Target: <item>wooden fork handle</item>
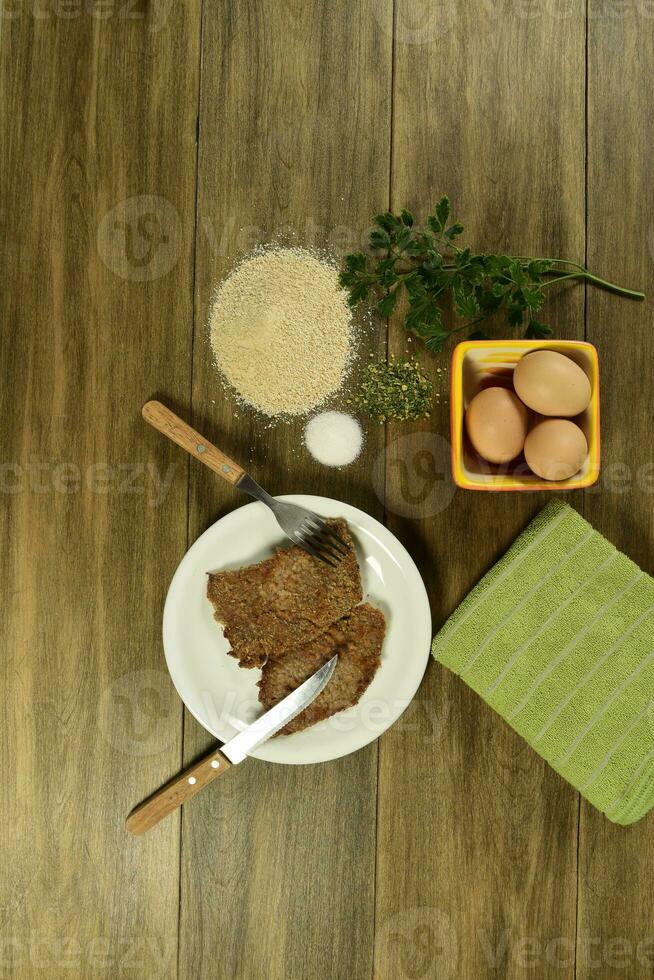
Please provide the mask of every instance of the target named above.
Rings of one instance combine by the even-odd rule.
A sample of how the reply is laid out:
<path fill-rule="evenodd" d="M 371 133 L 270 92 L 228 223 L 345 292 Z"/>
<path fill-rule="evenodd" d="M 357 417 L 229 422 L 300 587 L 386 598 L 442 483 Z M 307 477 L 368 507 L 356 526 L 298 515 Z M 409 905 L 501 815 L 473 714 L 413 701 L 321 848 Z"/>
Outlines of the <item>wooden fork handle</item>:
<path fill-rule="evenodd" d="M 126 821 L 126 829 L 133 835 L 141 835 L 150 829 L 181 805 L 187 802 L 213 780 L 228 771 L 232 765 L 227 758 L 215 749 L 172 779 L 143 802 L 133 809 Z"/>
<path fill-rule="evenodd" d="M 155 428 L 223 478 L 234 486 L 244 474 L 244 470 L 169 409 L 158 401 L 149 401 L 143 407 L 142 412 L 143 418 Z"/>

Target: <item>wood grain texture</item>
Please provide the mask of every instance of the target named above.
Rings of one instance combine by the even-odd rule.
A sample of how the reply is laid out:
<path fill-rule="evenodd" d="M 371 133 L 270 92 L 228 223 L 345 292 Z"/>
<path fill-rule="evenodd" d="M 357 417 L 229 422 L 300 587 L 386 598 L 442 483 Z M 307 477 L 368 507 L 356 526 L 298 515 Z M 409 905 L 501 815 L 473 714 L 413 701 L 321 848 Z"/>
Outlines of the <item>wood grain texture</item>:
<path fill-rule="evenodd" d="M 382 517 L 382 504 L 371 488 L 370 474 L 383 448 L 383 430 L 373 432 L 359 463 L 333 476 L 311 460 L 301 442 L 302 422 L 269 429 L 226 398 L 212 365 L 206 332 L 212 288 L 258 240 L 315 245 L 337 255 L 361 242 L 372 212 L 386 206 L 388 196 L 391 74 L 391 2 L 245 0 L 239 4 L 205 5 L 201 96 L 193 424 L 242 463 L 270 493 L 303 492 L 338 497 Z M 241 978 L 370 977 L 372 969 L 377 751 L 375 744 L 350 757 L 320 766 L 282 767 L 250 761 L 196 799 L 183 818 L 182 882 L 180 932 L 180 978 L 213 975 Z M 193 463 L 191 474 L 191 537 L 243 500 Z M 204 749 L 209 737 L 187 716 L 184 754 L 188 760 Z M 382 326 L 363 343 L 363 355 L 384 343 Z"/>
<path fill-rule="evenodd" d="M 180 765 L 182 714 L 161 660 L 161 608 L 167 582 L 186 546 L 186 466 L 177 449 L 149 430 L 139 415 L 142 402 L 162 385 L 177 402 L 189 398 L 193 225 L 181 220 L 193 210 L 199 23 L 195 4 L 170 9 L 166 24 L 159 24 L 154 3 L 98 19 L 81 3 L 73 13 L 21 4 L 2 20 L 0 125 L 3 288 L 0 292 L 2 455 L 2 659 L 3 680 L 0 932 L 3 977 L 175 977 L 178 905 L 179 819 L 172 819 L 140 843 L 125 834 L 124 817 L 132 806 Z"/>
<path fill-rule="evenodd" d="M 447 356 L 424 359 L 441 395 L 424 426 L 370 430 L 365 456 L 343 472 L 327 473 L 301 447 L 301 423 L 269 429 L 225 395 L 212 366 L 206 327 L 213 285 L 260 241 L 316 246 L 336 256 L 363 245 L 372 213 L 391 204 L 422 214 L 447 191 L 473 242 L 484 248 L 587 258 L 594 271 L 652 294 L 654 247 L 652 119 L 653 20 L 647 3 L 590 0 L 576 4 L 438 0 L 241 0 L 231 3 L 191 3 L 7 3 L 0 29 L 0 332 L 0 530 L 4 782 L 0 818 L 0 975 L 19 978 L 217 977 L 221 980 L 567 978 L 654 977 L 652 816 L 628 830 L 610 825 L 571 790 L 459 680 L 432 663 L 418 697 L 380 744 L 321 767 L 285 767 L 249 760 L 138 841 L 124 832 L 130 808 L 214 744 L 182 708 L 163 665 L 160 632 L 163 600 L 174 568 L 202 529 L 246 499 L 147 426 L 139 413 L 147 398 L 161 398 L 273 492 L 308 492 L 340 498 L 388 521 L 417 561 L 428 585 L 436 629 L 549 495 L 477 494 L 453 489 L 449 474 Z M 589 288 L 569 287 L 546 310 L 557 336 L 584 337 L 598 346 L 602 368 L 603 472 L 599 487 L 567 498 L 622 550 L 653 573 L 652 299 L 639 306 Z M 362 355 L 385 350 L 385 324 L 367 328 Z M 391 348 L 404 350 L 403 330 L 392 324 Z"/>
<path fill-rule="evenodd" d="M 646 303 L 619 302 L 607 293 L 589 289 L 587 299 L 587 339 L 597 346 L 602 367 L 602 419 L 603 465 L 599 486 L 587 494 L 586 513 L 594 525 L 647 572 L 654 573 L 654 463 L 652 447 L 652 419 L 654 415 L 654 220 L 651 189 L 654 181 L 654 151 L 650 136 L 654 122 L 654 107 L 648 90 L 654 69 L 654 20 L 646 5 L 612 6 L 591 1 L 589 6 L 588 161 L 588 264 L 595 269 L 609 273 L 614 280 L 646 290 Z M 613 826 L 582 800 L 580 820 L 579 935 L 578 978 L 602 975 L 603 980 L 627 976 L 635 980 L 654 977 L 654 919 L 651 869 L 654 864 L 654 829 L 651 816 L 628 829 Z"/>
<path fill-rule="evenodd" d="M 408 731 L 396 727 L 381 739 L 375 956 L 375 976 L 517 977 L 531 974 L 527 964 L 535 959 L 538 976 L 573 977 L 574 964 L 554 965 L 545 956 L 546 943 L 563 936 L 575 943 L 577 795 L 459 680 L 433 663 L 417 698 L 431 712 Z M 396 4 L 396 45 L 393 126 L 392 204 L 395 211 L 405 205 L 423 217 L 442 193 L 448 193 L 472 243 L 487 251 L 584 258 L 584 19 L 524 16 L 519 5 L 495 5 L 478 2 L 422 6 L 422 18 L 408 0 Z M 442 395 L 431 418 L 409 435 L 406 429 L 389 432 L 387 492 L 388 522 L 419 563 L 430 592 L 436 629 L 548 498 L 543 494 L 487 494 L 453 489 L 449 469 L 448 360 L 444 356 L 423 359 Z M 583 337 L 583 290 L 565 291 L 546 310 L 558 336 Z M 397 322 L 391 335 L 394 351 L 410 348 Z"/>

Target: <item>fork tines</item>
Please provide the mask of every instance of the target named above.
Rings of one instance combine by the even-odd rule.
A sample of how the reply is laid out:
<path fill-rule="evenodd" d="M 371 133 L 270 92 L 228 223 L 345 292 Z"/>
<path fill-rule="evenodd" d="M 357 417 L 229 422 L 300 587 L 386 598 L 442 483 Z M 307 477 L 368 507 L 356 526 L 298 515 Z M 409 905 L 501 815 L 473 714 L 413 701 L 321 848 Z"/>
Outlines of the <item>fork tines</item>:
<path fill-rule="evenodd" d="M 338 562 L 347 555 L 347 547 L 345 543 L 328 524 L 315 516 L 305 520 L 298 531 L 302 546 L 312 555 L 333 567 L 337 567 Z"/>

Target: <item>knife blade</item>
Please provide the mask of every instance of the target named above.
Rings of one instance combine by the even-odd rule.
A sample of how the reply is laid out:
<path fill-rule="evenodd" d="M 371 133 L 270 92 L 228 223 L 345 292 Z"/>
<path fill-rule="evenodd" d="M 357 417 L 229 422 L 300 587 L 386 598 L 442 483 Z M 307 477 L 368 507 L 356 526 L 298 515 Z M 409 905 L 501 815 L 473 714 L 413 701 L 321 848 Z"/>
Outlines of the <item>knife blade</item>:
<path fill-rule="evenodd" d="M 232 765 L 240 763 L 258 746 L 269 739 L 312 703 L 329 681 L 333 673 L 338 659 L 336 654 L 295 690 L 229 741 L 222 746 L 213 748 L 210 752 L 175 777 L 132 810 L 126 821 L 126 830 L 135 835 L 141 835 L 194 796 L 217 777 L 226 773 Z"/>
<path fill-rule="evenodd" d="M 289 695 L 262 715 L 253 723 L 221 747 L 220 751 L 234 764 L 240 763 L 257 747 L 270 738 L 307 707 L 321 692 L 329 681 L 335 668 L 339 655 L 335 655 Z"/>

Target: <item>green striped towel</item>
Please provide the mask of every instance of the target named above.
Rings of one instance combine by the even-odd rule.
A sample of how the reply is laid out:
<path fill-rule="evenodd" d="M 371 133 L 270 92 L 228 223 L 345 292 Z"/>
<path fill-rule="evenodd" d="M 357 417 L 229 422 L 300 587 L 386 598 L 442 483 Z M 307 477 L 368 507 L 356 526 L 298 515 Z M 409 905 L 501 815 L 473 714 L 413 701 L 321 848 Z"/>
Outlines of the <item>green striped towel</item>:
<path fill-rule="evenodd" d="M 628 826 L 644 816 L 654 803 L 654 580 L 610 544 L 567 504 L 557 500 L 546 506 L 453 613 L 433 642 L 432 654 L 482 696 L 541 755 L 590 802 L 614 822 Z"/>

